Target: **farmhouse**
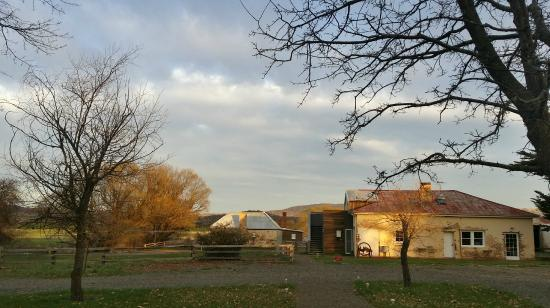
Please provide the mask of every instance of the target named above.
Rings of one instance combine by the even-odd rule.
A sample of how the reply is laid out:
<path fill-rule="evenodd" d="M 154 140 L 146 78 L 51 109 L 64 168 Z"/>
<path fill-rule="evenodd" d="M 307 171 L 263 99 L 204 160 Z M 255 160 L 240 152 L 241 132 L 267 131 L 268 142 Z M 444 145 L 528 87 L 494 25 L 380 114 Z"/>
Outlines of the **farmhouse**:
<path fill-rule="evenodd" d="M 219 226 L 226 226 L 236 228 L 244 228 L 252 235 L 251 244 L 261 246 L 270 246 L 288 243 L 294 243 L 302 241 L 303 231 L 283 228 L 264 211 L 242 211 L 227 214 L 211 225 L 212 227 Z"/>
<path fill-rule="evenodd" d="M 400 224 L 396 223 L 394 218 L 397 213 L 409 212 L 410 217 L 414 217 L 416 236 L 409 249 L 409 256 L 429 258 L 498 258 L 515 260 L 535 258 L 533 231 L 533 222 L 534 214 L 454 190 L 431 190 L 431 183 L 422 183 L 419 190 L 350 190 L 346 191 L 343 211 L 326 211 L 311 214 L 309 223 L 311 235 L 310 250 L 314 252 L 352 254 L 358 256 L 375 256 L 398 257 L 403 239 L 403 234 Z M 419 202 L 410 202 L 416 198 Z"/>
<path fill-rule="evenodd" d="M 550 251 L 550 220 L 540 216 L 533 219 L 534 231 L 535 245 L 535 249 L 541 251 Z"/>

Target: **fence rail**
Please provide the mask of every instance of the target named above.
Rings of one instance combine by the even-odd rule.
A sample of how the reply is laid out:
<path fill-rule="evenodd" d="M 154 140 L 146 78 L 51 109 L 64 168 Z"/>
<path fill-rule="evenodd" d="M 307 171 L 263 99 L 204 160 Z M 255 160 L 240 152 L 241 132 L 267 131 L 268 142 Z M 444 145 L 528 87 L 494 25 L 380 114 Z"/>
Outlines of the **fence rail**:
<path fill-rule="evenodd" d="M 192 259 L 205 260 L 238 260 L 261 261 L 267 261 L 272 262 L 276 261 L 289 262 L 293 262 L 294 258 L 294 245 L 290 244 L 280 245 L 268 247 L 262 247 L 247 245 L 197 245 L 193 246 L 192 255 Z"/>
<path fill-rule="evenodd" d="M 176 258 L 190 258 L 192 251 L 192 245 L 168 245 L 161 247 L 141 248 L 143 247 L 131 248 L 89 247 L 86 252 L 87 258 L 87 262 L 99 262 L 103 264 L 110 262 L 128 262 L 150 260 L 153 256 L 163 255 L 163 259 Z M 0 247 L 0 270 L 5 264 L 18 265 L 29 264 L 39 262 L 43 263 L 47 262 L 53 265 L 57 264 L 61 259 L 66 260 L 70 257 L 74 256 L 75 248 L 51 248 L 29 249 L 9 249 Z"/>
<path fill-rule="evenodd" d="M 269 247 L 262 247 L 247 245 L 209 245 L 168 244 L 160 246 L 121 248 L 99 247 L 91 247 L 87 249 L 87 263 L 93 264 L 122 263 L 130 264 L 134 262 L 152 262 L 156 261 L 179 262 L 186 260 L 236 260 L 260 262 L 292 262 L 294 258 L 294 245 L 281 245 Z M 54 265 L 59 264 L 67 265 L 71 262 L 75 252 L 74 248 L 9 249 L 0 247 L 0 269 L 8 267 L 20 267 L 29 265 L 46 264 Z"/>

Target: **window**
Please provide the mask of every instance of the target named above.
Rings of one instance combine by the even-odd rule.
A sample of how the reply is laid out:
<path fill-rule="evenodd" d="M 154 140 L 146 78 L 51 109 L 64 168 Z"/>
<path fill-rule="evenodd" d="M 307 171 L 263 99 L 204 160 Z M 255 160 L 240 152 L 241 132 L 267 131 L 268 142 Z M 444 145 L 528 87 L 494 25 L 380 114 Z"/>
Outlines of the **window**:
<path fill-rule="evenodd" d="M 398 242 L 403 242 L 404 238 L 404 236 L 403 231 L 395 231 L 395 241 Z"/>
<path fill-rule="evenodd" d="M 294 233 L 291 234 L 291 239 L 294 240 L 296 240 L 296 234 Z"/>
<path fill-rule="evenodd" d="M 477 247 L 484 246 L 484 232 L 482 231 L 462 231 L 461 234 L 461 245 L 464 246 Z"/>

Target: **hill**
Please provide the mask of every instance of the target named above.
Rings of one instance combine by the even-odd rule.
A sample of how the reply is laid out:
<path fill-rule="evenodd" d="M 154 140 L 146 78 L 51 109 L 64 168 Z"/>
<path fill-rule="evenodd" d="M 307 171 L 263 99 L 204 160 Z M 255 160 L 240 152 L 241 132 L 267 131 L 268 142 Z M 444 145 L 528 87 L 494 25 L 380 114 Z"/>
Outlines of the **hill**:
<path fill-rule="evenodd" d="M 300 216 L 301 213 L 311 211 L 326 209 L 343 210 L 343 204 L 323 203 L 317 203 L 319 204 L 300 205 L 289 207 L 285 209 L 277 210 L 272 210 L 268 211 L 268 212 L 281 217 L 283 212 L 287 212 L 287 216 Z"/>

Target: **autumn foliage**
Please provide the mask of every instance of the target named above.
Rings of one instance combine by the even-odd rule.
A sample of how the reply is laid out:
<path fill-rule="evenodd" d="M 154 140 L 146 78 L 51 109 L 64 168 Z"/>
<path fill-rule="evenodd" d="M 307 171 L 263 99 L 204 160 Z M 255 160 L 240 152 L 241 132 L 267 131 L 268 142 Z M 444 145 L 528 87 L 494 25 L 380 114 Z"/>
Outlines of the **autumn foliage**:
<path fill-rule="evenodd" d="M 94 232 L 94 238 L 101 244 L 128 247 L 140 245 L 149 242 L 165 241 L 178 230 L 185 230 L 193 227 L 200 213 L 206 210 L 209 205 L 209 196 L 211 191 L 204 181 L 191 169 L 178 169 L 164 165 L 140 168 L 136 166 L 128 166 L 130 176 L 114 179 L 102 187 L 97 199 L 97 214 L 94 218 L 98 220 L 97 228 Z"/>

